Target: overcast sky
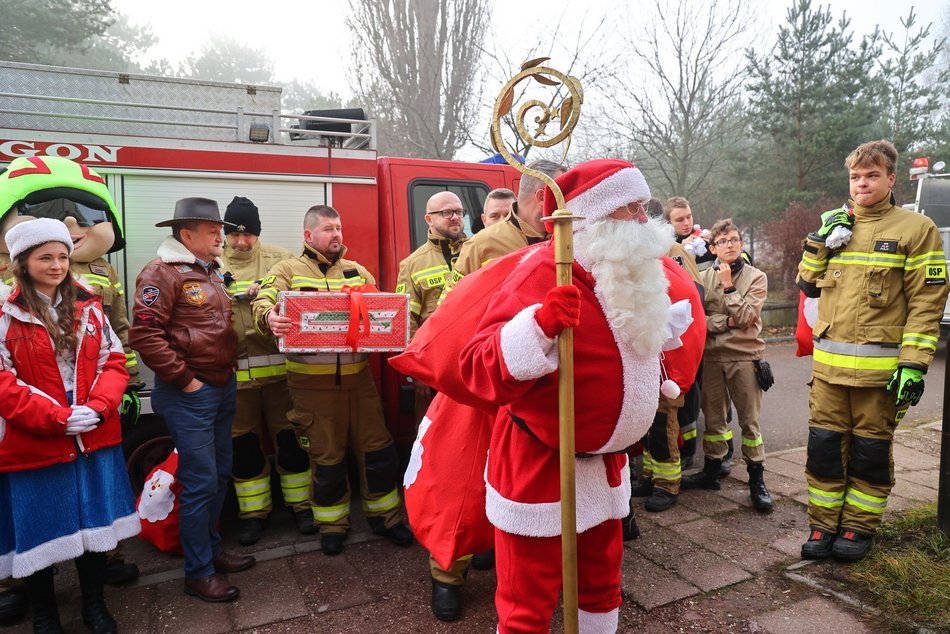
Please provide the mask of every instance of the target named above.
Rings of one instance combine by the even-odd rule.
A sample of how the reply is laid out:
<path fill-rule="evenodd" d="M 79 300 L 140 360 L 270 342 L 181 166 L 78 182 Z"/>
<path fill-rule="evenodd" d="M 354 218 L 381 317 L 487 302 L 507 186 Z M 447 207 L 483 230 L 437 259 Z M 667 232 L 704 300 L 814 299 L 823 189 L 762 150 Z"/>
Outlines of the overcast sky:
<path fill-rule="evenodd" d="M 160 41 L 155 53 L 176 62 L 197 49 L 211 33 L 220 33 L 265 50 L 275 63 L 275 74 L 279 80 L 299 79 L 314 82 L 325 92 L 333 91 L 346 97 L 352 95 L 346 75 L 349 59 L 350 37 L 344 22 L 348 7 L 347 0 L 285 0 L 273 3 L 243 0 L 164 0 L 160 2 L 143 2 L 139 0 L 113 0 L 113 7 L 129 16 L 133 24 L 149 24 Z M 526 38 L 525 33 L 543 32 L 563 18 L 561 24 L 582 25 L 596 22 L 591 17 L 613 12 L 620 21 L 636 15 L 640 5 L 651 7 L 653 2 L 618 2 L 614 0 L 522 0 L 514 2 L 494 0 L 493 37 L 495 42 L 504 42 L 513 59 L 521 61 L 521 50 L 539 39 L 534 35 Z M 950 0 L 815 0 L 814 6 L 830 4 L 836 17 L 846 12 L 857 35 L 868 33 L 879 23 L 891 31 L 901 29 L 900 20 L 913 5 L 918 13 L 918 25 L 940 21 L 949 4 Z M 756 27 L 761 34 L 763 51 L 770 44 L 791 0 L 750 0 L 758 6 Z"/>

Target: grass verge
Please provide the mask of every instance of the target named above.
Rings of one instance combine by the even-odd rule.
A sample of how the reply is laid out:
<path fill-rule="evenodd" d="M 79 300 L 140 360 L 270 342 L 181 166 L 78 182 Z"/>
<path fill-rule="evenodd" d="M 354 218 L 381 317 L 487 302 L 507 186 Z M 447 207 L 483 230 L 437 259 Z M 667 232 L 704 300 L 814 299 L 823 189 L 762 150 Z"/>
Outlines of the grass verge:
<path fill-rule="evenodd" d="M 883 524 L 878 532 L 877 542 L 868 557 L 852 569 L 851 578 L 872 595 L 877 606 L 886 615 L 892 615 L 927 627 L 950 628 L 950 537 L 942 533 L 936 526 L 936 504 L 929 504 L 906 511 Z"/>

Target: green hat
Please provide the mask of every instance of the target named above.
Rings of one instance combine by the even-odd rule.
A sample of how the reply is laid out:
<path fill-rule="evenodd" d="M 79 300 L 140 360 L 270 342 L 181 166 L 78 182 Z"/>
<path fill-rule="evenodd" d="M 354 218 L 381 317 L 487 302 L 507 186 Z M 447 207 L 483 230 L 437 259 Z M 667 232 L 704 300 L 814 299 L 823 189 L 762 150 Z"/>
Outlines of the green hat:
<path fill-rule="evenodd" d="M 35 205 L 58 199 L 66 199 L 83 206 L 106 212 L 114 228 L 115 241 L 108 252 L 118 251 L 125 246 L 124 233 L 120 217 L 104 179 L 91 168 L 62 157 L 49 156 L 17 157 L 0 175 L 0 222 L 12 211 L 17 213 L 18 205 Z"/>

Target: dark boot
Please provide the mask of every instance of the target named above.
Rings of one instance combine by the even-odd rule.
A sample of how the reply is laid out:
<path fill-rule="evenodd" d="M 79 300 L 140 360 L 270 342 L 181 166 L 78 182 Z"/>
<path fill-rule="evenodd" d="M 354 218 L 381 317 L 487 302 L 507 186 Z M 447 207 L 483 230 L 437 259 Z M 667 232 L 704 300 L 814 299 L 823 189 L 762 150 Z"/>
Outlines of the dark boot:
<path fill-rule="evenodd" d="M 54 572 L 51 566 L 37 572 L 24 580 L 26 586 L 32 611 L 33 629 L 34 634 L 63 634 L 63 630 L 60 622 L 54 588 L 53 578 Z"/>
<path fill-rule="evenodd" d="M 677 495 L 657 487 L 649 498 L 645 501 L 645 509 L 650 512 L 661 512 L 669 509 L 677 502 Z"/>
<path fill-rule="evenodd" d="M 733 463 L 734 447 L 733 439 L 731 438 L 727 440 L 727 452 L 722 461 L 720 472 L 722 477 L 730 475 Z"/>
<path fill-rule="evenodd" d="M 105 553 L 86 552 L 75 560 L 82 597 L 82 615 L 83 623 L 95 634 L 116 634 L 118 630 L 116 621 L 107 609 L 103 596 L 107 558 Z"/>
<path fill-rule="evenodd" d="M 749 476 L 749 486 L 751 498 L 755 509 L 761 512 L 771 512 L 773 509 L 773 500 L 767 489 L 763 479 L 764 467 L 763 463 L 748 463 L 747 468 Z"/>
<path fill-rule="evenodd" d="M 641 478 L 631 485 L 631 497 L 648 497 L 653 493 L 654 487 L 653 480 L 648 478 Z"/>
<path fill-rule="evenodd" d="M 819 559 L 825 559 L 832 556 L 832 550 L 836 537 L 836 533 L 812 526 L 808 538 L 801 548 L 801 555 L 802 559 L 814 560 Z"/>
<path fill-rule="evenodd" d="M 27 591 L 23 585 L 10 579 L 0 581 L 0 625 L 11 625 L 17 622 L 25 616 L 29 607 L 29 600 Z"/>
<path fill-rule="evenodd" d="M 641 531 L 638 525 L 632 510 L 626 517 L 622 519 L 622 539 L 624 542 L 638 539 L 641 535 Z"/>
<path fill-rule="evenodd" d="M 844 561 L 858 561 L 864 558 L 867 554 L 871 546 L 873 539 L 873 535 L 856 531 L 850 529 L 842 528 L 839 532 L 831 548 L 831 553 L 836 559 Z"/>
<path fill-rule="evenodd" d="M 267 522 L 267 518 L 258 518 L 243 518 L 239 519 L 239 524 L 238 543 L 242 546 L 247 546 L 256 544 L 261 537 L 265 529 Z"/>
<path fill-rule="evenodd" d="M 431 607 L 433 615 L 440 620 L 448 622 L 455 621 L 459 619 L 461 615 L 461 608 L 460 587 L 447 584 L 432 579 L 432 592 Z"/>
<path fill-rule="evenodd" d="M 681 481 L 681 489 L 695 489 L 720 490 L 721 486 L 720 482 L 722 461 L 721 459 L 714 459 L 706 457 L 703 470 L 695 474 L 684 476 Z"/>

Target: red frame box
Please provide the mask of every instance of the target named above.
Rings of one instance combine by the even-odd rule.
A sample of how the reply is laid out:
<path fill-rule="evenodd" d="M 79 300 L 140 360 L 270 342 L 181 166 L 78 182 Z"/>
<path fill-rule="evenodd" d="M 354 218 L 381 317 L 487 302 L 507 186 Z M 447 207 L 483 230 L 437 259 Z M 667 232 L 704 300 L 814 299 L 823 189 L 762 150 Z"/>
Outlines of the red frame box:
<path fill-rule="evenodd" d="M 278 338 L 279 351 L 293 353 L 354 352 L 353 347 L 346 342 L 350 333 L 351 310 L 355 310 L 350 293 L 290 291 L 279 292 L 278 303 L 280 314 L 292 319 L 291 330 L 283 337 Z M 388 352 L 403 351 L 408 344 L 409 332 L 409 297 L 405 294 L 376 292 L 361 294 L 370 316 L 370 332 L 365 334 L 362 319 L 358 325 L 358 339 L 356 352 Z"/>

